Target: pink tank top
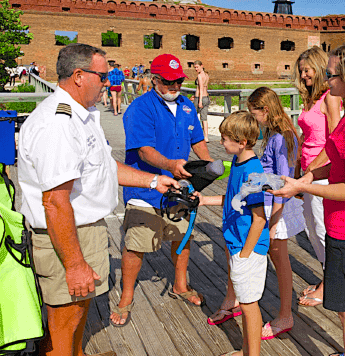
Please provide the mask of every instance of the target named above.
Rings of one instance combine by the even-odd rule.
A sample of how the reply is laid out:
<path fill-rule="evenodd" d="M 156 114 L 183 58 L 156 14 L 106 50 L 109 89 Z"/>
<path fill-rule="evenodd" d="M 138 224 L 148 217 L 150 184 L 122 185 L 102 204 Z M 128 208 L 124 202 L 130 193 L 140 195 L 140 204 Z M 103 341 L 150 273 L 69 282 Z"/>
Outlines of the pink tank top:
<path fill-rule="evenodd" d="M 327 118 L 326 115 L 321 112 L 320 107 L 326 96 L 330 92 L 327 90 L 321 97 L 312 107 L 309 111 L 303 110 L 298 119 L 298 124 L 302 130 L 304 137 L 304 141 L 302 145 L 301 166 L 304 172 L 310 163 L 317 157 L 324 147 L 327 139 L 329 135 Z M 328 161 L 325 165 L 329 163 Z"/>
<path fill-rule="evenodd" d="M 329 178 L 329 184 L 344 183 L 345 181 L 345 115 L 339 123 L 335 130 L 330 134 L 325 146 L 326 152 L 332 163 Z M 324 211 L 324 221 L 326 230 L 328 235 L 336 239 L 345 240 L 345 201 L 338 201 L 323 199 Z"/>

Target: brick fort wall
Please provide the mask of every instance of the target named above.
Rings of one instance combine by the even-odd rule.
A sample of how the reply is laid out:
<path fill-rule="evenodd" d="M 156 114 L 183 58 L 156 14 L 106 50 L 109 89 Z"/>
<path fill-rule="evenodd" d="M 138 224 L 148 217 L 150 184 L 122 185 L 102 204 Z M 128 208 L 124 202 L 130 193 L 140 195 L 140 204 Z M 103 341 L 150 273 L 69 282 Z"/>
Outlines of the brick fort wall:
<path fill-rule="evenodd" d="M 78 42 L 100 47 L 106 51 L 109 59 L 115 59 L 123 68 L 142 63 L 147 67 L 156 56 L 163 53 L 171 53 L 178 56 L 189 78 L 195 78 L 195 70 L 188 67 L 197 59 L 202 61 L 212 81 L 228 81 L 236 79 L 275 79 L 288 77 L 292 71 L 294 63 L 300 53 L 312 45 L 320 45 L 324 42 L 332 48 L 344 41 L 345 19 L 339 17 L 323 19 L 297 16 L 246 12 L 225 9 L 209 8 L 197 5 L 179 7 L 154 3 L 122 2 L 120 4 L 90 1 L 26 0 L 11 0 L 12 7 L 23 9 L 22 23 L 28 26 L 35 37 L 29 45 L 20 45 L 24 55 L 21 60 L 22 64 L 28 64 L 33 61 L 46 67 L 46 80 L 56 80 L 55 66 L 58 53 L 62 46 L 55 45 L 55 31 L 74 31 L 78 33 Z M 102 47 L 101 34 L 110 30 L 122 34 L 121 47 Z M 190 34 L 199 37 L 198 50 L 182 50 L 181 45 L 181 36 Z M 162 46 L 158 49 L 144 49 L 144 36 L 154 33 L 162 36 Z M 218 46 L 218 38 L 229 37 L 233 39 L 233 48 L 221 50 Z M 258 39 L 264 42 L 264 48 L 257 50 L 249 48 L 252 39 Z M 281 41 L 290 41 L 294 43 L 294 50 L 281 50 Z"/>

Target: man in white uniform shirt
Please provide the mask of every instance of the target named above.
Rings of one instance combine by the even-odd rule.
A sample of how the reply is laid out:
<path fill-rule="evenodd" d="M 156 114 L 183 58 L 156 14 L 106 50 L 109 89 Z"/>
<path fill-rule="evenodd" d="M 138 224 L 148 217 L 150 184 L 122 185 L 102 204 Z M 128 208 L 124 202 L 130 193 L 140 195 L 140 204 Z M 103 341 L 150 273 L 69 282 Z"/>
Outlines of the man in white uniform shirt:
<path fill-rule="evenodd" d="M 48 313 L 48 335 L 40 345 L 40 354 L 52 356 L 84 356 L 82 340 L 90 299 L 107 291 L 108 287 L 109 262 L 107 229 L 104 217 L 113 212 L 118 203 L 118 184 L 122 185 L 154 188 L 161 192 L 165 192 L 171 184 L 178 188 L 177 182 L 167 176 L 159 176 L 134 169 L 114 160 L 100 124 L 100 113 L 94 106 L 104 86 L 109 86 L 107 64 L 104 51 L 84 44 L 71 44 L 60 50 L 57 65 L 57 73 L 59 77 L 59 85 L 54 93 L 44 100 L 28 118 L 20 130 L 18 160 L 19 182 L 23 193 L 22 212 L 31 226 L 33 247 L 34 262 Z M 116 355 L 112 351 L 101 355 Z"/>

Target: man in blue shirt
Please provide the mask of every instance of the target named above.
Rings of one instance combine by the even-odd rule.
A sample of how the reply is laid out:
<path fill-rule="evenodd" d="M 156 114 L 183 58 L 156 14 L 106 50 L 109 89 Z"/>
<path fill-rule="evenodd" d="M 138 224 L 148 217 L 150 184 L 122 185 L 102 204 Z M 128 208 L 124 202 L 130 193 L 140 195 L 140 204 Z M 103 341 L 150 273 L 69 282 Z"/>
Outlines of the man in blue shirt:
<path fill-rule="evenodd" d="M 139 71 L 139 68 L 137 63 L 132 69 L 132 77 L 133 79 L 137 79 Z"/>
<path fill-rule="evenodd" d="M 180 89 L 183 81 L 186 76 L 183 71 L 179 59 L 170 54 L 164 54 L 155 58 L 151 65 L 152 81 L 154 89 L 137 98 L 129 107 L 125 113 L 123 119 L 126 138 L 126 163 L 140 170 L 157 174 L 163 174 L 180 179 L 187 179 L 191 176 L 183 167 L 188 159 L 191 147 L 200 159 L 212 161 L 204 138 L 202 129 L 193 104 L 187 97 L 180 95 Z M 175 223 L 160 215 L 160 202 L 162 195 L 154 190 L 155 184 L 155 178 L 151 184 L 151 189 L 138 189 L 134 188 L 124 189 L 124 199 L 126 206 L 126 211 L 124 227 L 126 233 L 122 261 L 122 268 L 123 290 L 120 302 L 112 311 L 111 322 L 113 326 L 124 326 L 129 322 L 131 309 L 133 304 L 134 285 L 142 264 L 142 260 L 145 252 L 152 252 L 160 249 L 162 240 L 171 240 L 172 259 L 175 266 L 175 278 L 174 285 L 169 292 L 170 297 L 200 306 L 204 298 L 187 285 L 186 275 L 190 251 L 189 241 L 180 255 L 175 254 L 177 249 L 188 228 L 188 221 L 184 220 Z"/>
<path fill-rule="evenodd" d="M 109 62 L 109 65 L 112 70 L 108 73 L 108 78 L 110 82 L 111 86 L 110 85 L 110 90 L 112 97 L 112 103 L 114 110 L 114 115 L 117 116 L 119 112 L 120 114 L 121 112 L 121 103 L 122 83 L 125 79 L 123 72 L 119 69 L 119 65 L 114 63 L 115 62 Z"/>

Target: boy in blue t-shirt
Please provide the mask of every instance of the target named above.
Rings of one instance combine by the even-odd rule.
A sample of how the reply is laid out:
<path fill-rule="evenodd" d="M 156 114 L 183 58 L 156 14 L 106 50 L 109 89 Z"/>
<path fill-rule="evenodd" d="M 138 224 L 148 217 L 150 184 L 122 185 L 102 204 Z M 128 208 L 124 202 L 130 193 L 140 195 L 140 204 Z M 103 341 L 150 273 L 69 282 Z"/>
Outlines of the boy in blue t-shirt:
<path fill-rule="evenodd" d="M 231 355 L 240 356 L 245 355 L 260 356 L 262 318 L 258 303 L 262 296 L 265 284 L 267 265 L 267 254 L 269 247 L 269 233 L 264 210 L 264 193 L 262 192 L 248 195 L 245 200 L 246 204 L 243 208 L 243 214 L 233 209 L 231 205 L 232 198 L 239 192 L 243 183 L 247 181 L 249 174 L 254 172 L 263 173 L 263 169 L 259 160 L 252 149 L 258 139 L 260 132 L 258 121 L 247 111 L 237 111 L 224 119 L 220 126 L 221 142 L 227 153 L 234 154 L 226 195 L 220 196 L 201 196 L 199 193 L 200 205 L 224 205 L 223 214 L 223 233 L 229 254 L 230 278 L 228 286 L 228 296 L 232 296 L 232 300 L 238 300 L 241 309 L 243 321 L 243 349 Z"/>

